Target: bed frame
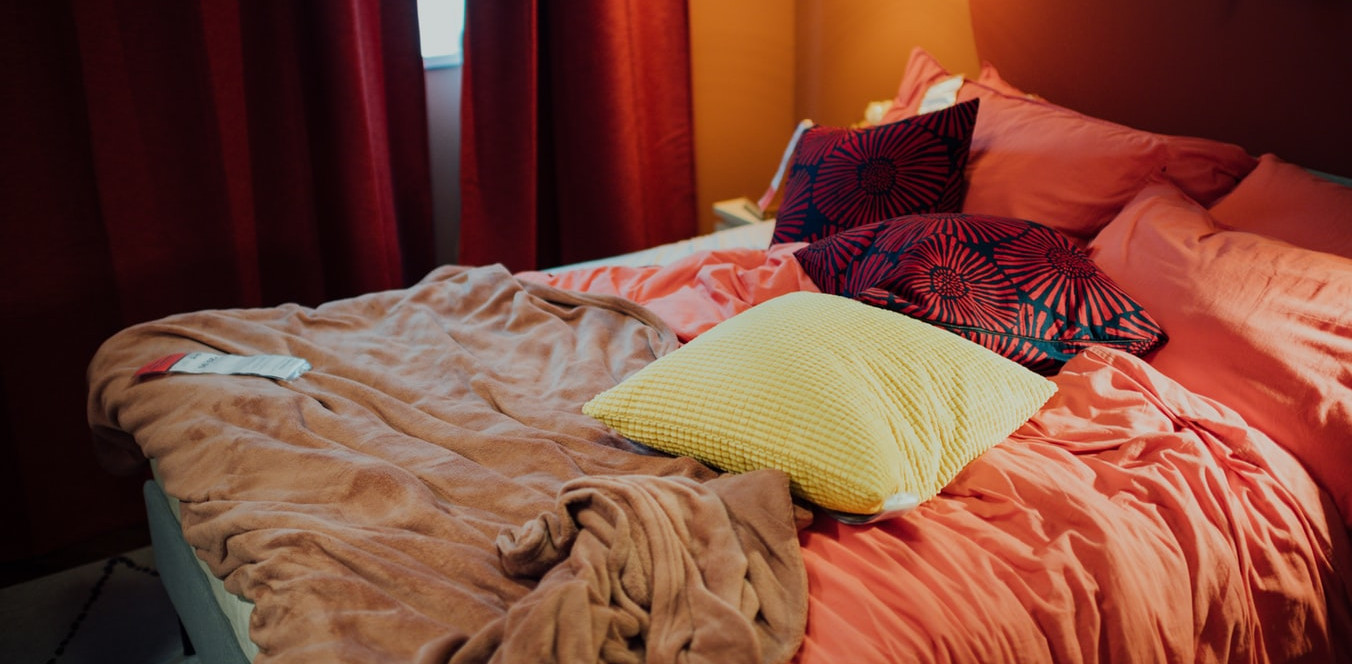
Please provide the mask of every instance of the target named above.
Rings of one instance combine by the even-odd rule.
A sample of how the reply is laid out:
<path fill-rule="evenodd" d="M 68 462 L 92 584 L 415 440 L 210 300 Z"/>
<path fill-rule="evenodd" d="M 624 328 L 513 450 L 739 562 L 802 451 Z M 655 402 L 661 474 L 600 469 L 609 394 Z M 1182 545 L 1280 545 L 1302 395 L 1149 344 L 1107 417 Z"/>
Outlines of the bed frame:
<path fill-rule="evenodd" d="M 1009 3 L 1002 0 L 969 0 L 979 56 L 998 65 L 1007 79 L 1021 88 L 1037 91 L 1051 101 L 1100 117 L 1159 132 L 1203 136 L 1239 143 L 1254 153 L 1273 152 L 1320 171 L 1352 173 L 1352 124 L 1345 121 L 1352 116 L 1352 62 L 1343 40 L 1352 32 L 1352 4 L 1303 1 L 1281 3 L 1215 0 L 1187 3 L 1186 9 L 1168 0 L 1104 4 L 1067 0 Z M 161 577 L 178 612 L 186 636 L 185 650 L 207 664 L 249 662 L 193 551 L 184 541 L 173 503 L 153 480 L 145 484 L 144 494 L 154 550 Z M 1223 70 L 1241 83 L 1216 89 Z M 1305 97 L 1292 103 L 1288 91 L 1298 90 Z M 1352 178 L 1328 177 L 1352 186 Z"/>

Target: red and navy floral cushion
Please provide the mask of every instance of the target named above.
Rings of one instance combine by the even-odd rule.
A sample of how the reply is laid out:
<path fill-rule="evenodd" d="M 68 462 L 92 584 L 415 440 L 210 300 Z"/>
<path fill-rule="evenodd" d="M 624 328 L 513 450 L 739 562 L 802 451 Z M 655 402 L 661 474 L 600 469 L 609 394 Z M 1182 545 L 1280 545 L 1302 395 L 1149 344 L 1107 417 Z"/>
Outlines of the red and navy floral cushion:
<path fill-rule="evenodd" d="M 985 346 L 1041 374 L 1052 374 L 1077 353 L 1090 346 L 1110 346 L 1142 356 L 1168 339 L 1155 320 L 1099 270 L 1087 255 L 1056 230 L 1023 220 L 972 214 L 939 213 L 906 216 L 869 224 L 829 236 L 794 253 L 819 289 L 928 321 Z"/>
<path fill-rule="evenodd" d="M 962 202 L 971 135 L 980 100 L 972 100 L 942 110 L 860 130 L 818 126 L 807 129 L 798 142 L 788 169 L 783 200 L 779 208 L 772 243 L 811 242 L 845 229 L 903 215 L 926 212 L 959 211 Z"/>

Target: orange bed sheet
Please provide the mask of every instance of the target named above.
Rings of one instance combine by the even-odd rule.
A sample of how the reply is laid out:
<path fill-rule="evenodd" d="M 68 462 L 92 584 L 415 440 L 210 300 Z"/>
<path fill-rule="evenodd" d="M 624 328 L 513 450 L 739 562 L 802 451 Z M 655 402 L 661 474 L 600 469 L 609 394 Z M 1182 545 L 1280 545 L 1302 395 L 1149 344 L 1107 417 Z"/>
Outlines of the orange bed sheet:
<path fill-rule="evenodd" d="M 535 272 L 518 273 L 517 277 L 549 284 L 559 288 L 620 296 L 642 304 L 658 315 L 675 330 L 680 341 L 686 342 L 723 320 L 776 296 L 800 290 L 819 291 L 792 255 L 804 243 L 784 243 L 765 249 L 734 248 L 697 252 L 668 264 L 637 267 L 615 266 L 597 266 L 555 273 Z"/>
<path fill-rule="evenodd" d="M 1097 348 L 1074 358 L 1054 379 L 1060 390 L 1031 421 L 966 468 L 941 494 L 906 517 L 871 526 L 846 526 L 820 515 L 799 536 L 811 586 L 807 638 L 795 662 L 850 662 L 1352 661 L 1352 612 L 1346 576 L 1352 568 L 1347 533 L 1324 493 L 1294 458 L 1224 405 L 1189 392 L 1135 356 Z M 815 290 L 786 246 L 763 250 L 729 250 L 696 254 L 669 265 L 520 275 L 561 287 L 620 295 L 639 302 L 667 320 L 685 341 L 743 309 L 795 289 Z"/>

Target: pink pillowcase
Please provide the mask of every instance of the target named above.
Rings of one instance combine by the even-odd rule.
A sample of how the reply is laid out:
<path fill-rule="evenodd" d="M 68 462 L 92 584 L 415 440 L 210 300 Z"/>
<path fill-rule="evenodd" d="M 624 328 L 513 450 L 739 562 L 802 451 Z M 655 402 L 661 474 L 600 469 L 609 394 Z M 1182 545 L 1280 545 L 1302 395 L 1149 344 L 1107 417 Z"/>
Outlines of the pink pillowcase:
<path fill-rule="evenodd" d="M 962 211 L 1026 219 L 1061 230 L 1083 246 L 1154 176 L 1165 175 L 1196 200 L 1210 203 L 1231 190 L 1258 162 L 1239 146 L 1205 139 L 1157 134 L 1094 118 L 1030 96 L 1002 80 L 993 66 L 985 64 L 977 81 L 965 81 L 957 93 L 957 102 L 981 98 L 967 170 L 968 188 Z M 914 115 L 928 87 L 952 75 L 930 55 L 918 47 L 912 54 L 894 102 L 883 119 L 887 123 Z"/>
<path fill-rule="evenodd" d="M 1352 355 L 1352 259 L 1303 249 L 1253 233 L 1223 230 L 1204 209 L 1169 183 L 1151 183 L 1092 242 L 1089 252 L 1102 271 L 1153 314 L 1171 339 L 1150 360 L 1155 367 L 1191 391 L 1216 399 L 1239 412 L 1245 420 L 1294 454 L 1333 497 L 1347 525 L 1352 526 L 1352 365 L 1347 364 Z"/>
<path fill-rule="evenodd" d="M 912 51 L 901 82 L 891 106 L 882 118 L 882 122 L 893 122 L 916 115 L 920 103 L 928 89 L 935 84 L 954 75 L 922 48 L 916 47 Z M 977 82 L 992 91 L 1013 97 L 1035 98 L 1003 80 L 992 65 L 983 61 Z M 972 90 L 960 91 L 959 102 L 979 96 Z"/>
<path fill-rule="evenodd" d="M 1352 187 L 1344 186 L 1317 176 L 1297 165 L 1289 163 L 1270 153 L 1260 157 L 1257 167 L 1230 193 L 1213 206 L 1210 211 L 1215 220 L 1230 228 L 1264 234 L 1304 248 L 1328 252 L 1352 258 Z"/>

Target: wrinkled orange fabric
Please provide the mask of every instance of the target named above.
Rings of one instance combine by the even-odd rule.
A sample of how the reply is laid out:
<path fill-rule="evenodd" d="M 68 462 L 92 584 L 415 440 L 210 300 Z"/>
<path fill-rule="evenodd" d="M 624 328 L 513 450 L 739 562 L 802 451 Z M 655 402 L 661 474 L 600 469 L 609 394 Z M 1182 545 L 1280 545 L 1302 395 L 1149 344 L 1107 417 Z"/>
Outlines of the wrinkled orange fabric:
<path fill-rule="evenodd" d="M 810 578 L 809 632 L 797 662 L 965 662 L 1233 662 L 1346 661 L 1352 650 L 1352 617 L 1345 574 L 1352 569 L 1347 534 L 1328 500 L 1296 460 L 1225 407 L 1188 392 L 1135 356 L 1096 348 L 1075 357 L 1054 379 L 1060 390 L 1038 415 L 1007 440 L 973 462 L 938 496 L 907 517 L 874 527 L 849 527 L 820 518 L 799 536 Z"/>
<path fill-rule="evenodd" d="M 795 660 L 802 664 L 837 662 L 1352 662 L 1352 613 L 1346 576 L 1352 567 L 1348 536 L 1331 502 L 1296 459 L 1226 406 L 1185 389 L 1137 357 L 1107 349 L 1091 349 L 1071 360 L 1055 378 L 1059 392 L 1019 431 L 968 466 L 946 489 L 905 518 L 870 526 L 849 526 L 821 516 L 799 534 L 810 590 L 807 636 Z M 788 292 L 795 268 L 772 249 L 697 254 L 665 268 L 598 268 L 548 277 L 550 284 L 622 295 L 677 319 L 685 334 L 715 325 L 723 315 Z"/>
<path fill-rule="evenodd" d="M 1150 359 L 1151 365 L 1190 390 L 1228 404 L 1248 422 L 1301 459 L 1333 497 L 1347 526 L 1352 527 L 1352 402 L 1352 259 L 1299 248 L 1258 234 L 1228 230 L 1218 225 L 1208 212 L 1169 183 L 1150 183 L 1094 241 L 1091 254 L 1102 270 L 1154 315 L 1172 339 Z"/>
<path fill-rule="evenodd" d="M 682 342 L 686 342 L 720 322 L 759 303 L 791 291 L 819 291 L 792 255 L 804 243 L 783 243 L 764 249 L 733 249 L 698 252 L 663 266 L 626 267 L 622 266 L 602 266 L 556 273 L 532 272 L 516 273 L 518 278 L 546 283 L 554 287 L 591 293 L 615 295 L 641 303 L 673 328 Z"/>

